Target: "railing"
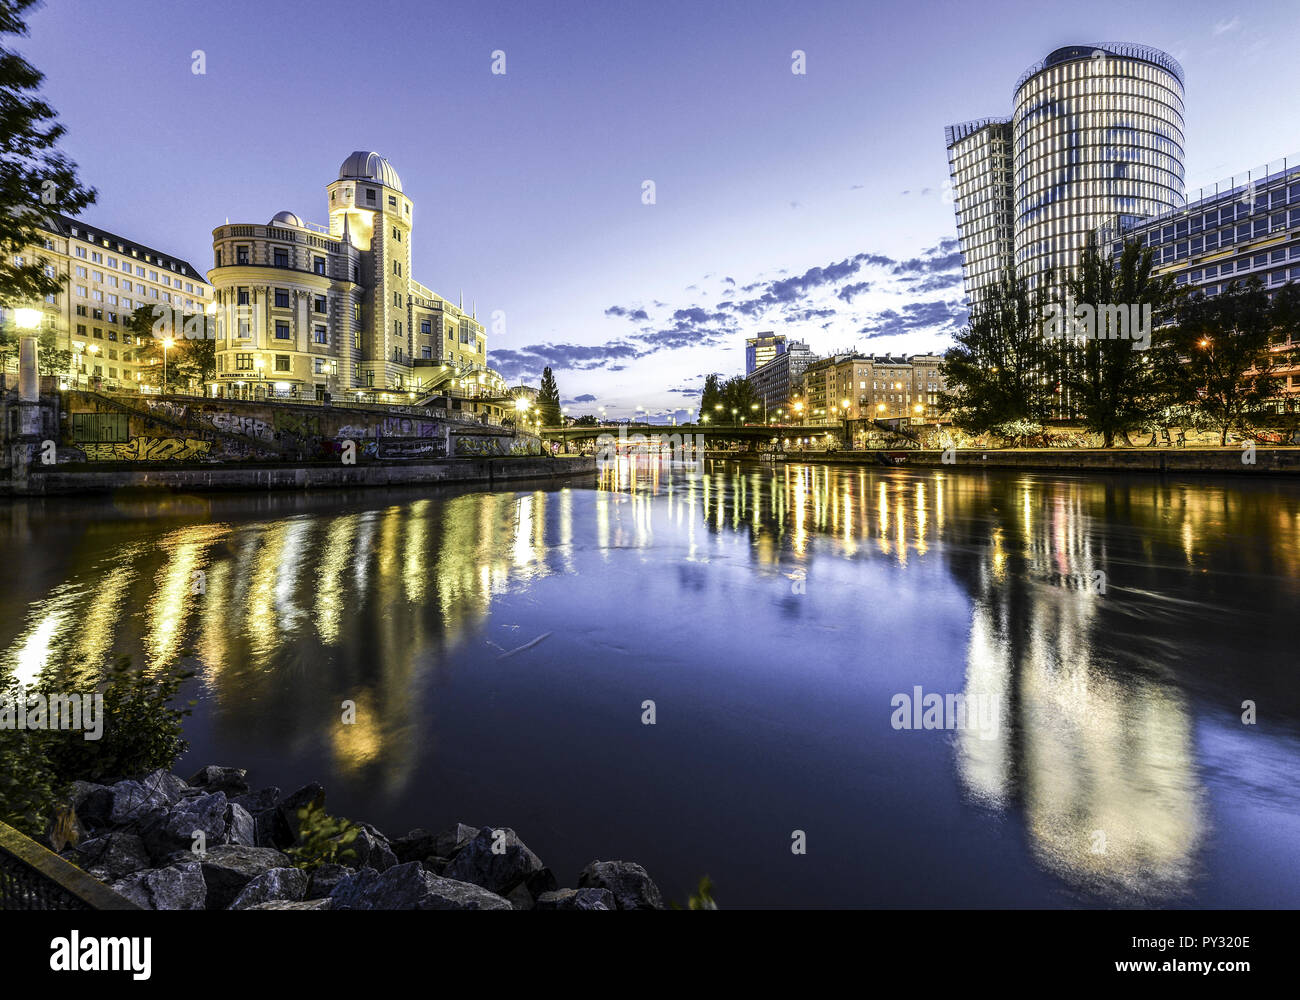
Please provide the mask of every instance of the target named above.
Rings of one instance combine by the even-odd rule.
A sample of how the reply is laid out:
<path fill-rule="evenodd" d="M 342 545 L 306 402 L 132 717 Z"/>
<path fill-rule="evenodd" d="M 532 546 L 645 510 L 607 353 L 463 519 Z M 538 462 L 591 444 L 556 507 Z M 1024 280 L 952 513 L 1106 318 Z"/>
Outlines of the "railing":
<path fill-rule="evenodd" d="M 139 906 L 13 828 L 0 821 L 0 910 L 139 910 Z"/>

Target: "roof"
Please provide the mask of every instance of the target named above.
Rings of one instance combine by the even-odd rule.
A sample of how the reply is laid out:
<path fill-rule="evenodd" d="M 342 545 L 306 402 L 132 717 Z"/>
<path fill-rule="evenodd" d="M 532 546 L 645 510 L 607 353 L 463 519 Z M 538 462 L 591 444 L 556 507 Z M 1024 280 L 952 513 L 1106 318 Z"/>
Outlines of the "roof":
<path fill-rule="evenodd" d="M 339 179 L 370 179 L 401 192 L 402 184 L 399 176 L 389 161 L 374 151 L 354 151 L 343 162 L 339 170 Z"/>
<path fill-rule="evenodd" d="M 175 271 L 195 280 L 208 284 L 206 277 L 190 263 L 183 259 L 113 233 L 87 222 L 52 212 L 47 217 L 48 224 L 45 228 L 65 237 L 79 239 L 102 246 L 119 254 L 136 256 L 142 259 L 147 256 L 152 264 L 172 270 L 171 265 L 176 264 Z"/>
<path fill-rule="evenodd" d="M 1031 65 L 1017 80 L 1012 93 L 1018 93 L 1026 82 L 1039 73 L 1054 66 L 1076 60 L 1099 59 L 1107 57 L 1141 60 L 1161 68 L 1175 76 L 1181 86 L 1185 84 L 1184 73 L 1181 64 L 1169 54 L 1159 49 L 1138 43 L 1084 43 L 1061 47 L 1048 54 L 1044 59 Z"/>

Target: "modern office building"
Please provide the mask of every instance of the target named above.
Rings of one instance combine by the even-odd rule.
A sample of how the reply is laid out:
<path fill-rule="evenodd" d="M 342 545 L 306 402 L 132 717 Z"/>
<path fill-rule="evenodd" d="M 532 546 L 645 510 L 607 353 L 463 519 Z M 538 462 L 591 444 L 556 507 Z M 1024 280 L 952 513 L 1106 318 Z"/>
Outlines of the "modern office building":
<path fill-rule="evenodd" d="M 787 406 L 792 398 L 801 387 L 804 371 L 817 357 L 803 341 L 790 341 L 783 345 L 785 349 L 761 366 L 746 375 L 747 380 L 753 385 L 756 393 L 763 401 L 766 411 L 770 415 Z"/>
<path fill-rule="evenodd" d="M 769 331 L 746 340 L 746 375 L 753 373 L 756 369 L 764 365 L 786 350 L 786 336 Z"/>
<path fill-rule="evenodd" d="M 79 220 L 51 212 L 41 229 L 38 243 L 19 256 L 18 264 L 43 261 L 47 276 L 64 279 L 63 290 L 31 306 L 42 311 L 42 331 L 53 333 L 53 348 L 71 352 L 72 364 L 64 374 L 69 382 L 121 389 L 137 388 L 148 364 L 137 357 L 139 346 L 130 330 L 130 315 L 140 306 L 161 306 L 184 313 L 204 313 L 212 301 L 212 288 L 186 260 Z M 9 320 L 0 309 L 0 323 Z"/>
<path fill-rule="evenodd" d="M 263 395 L 325 398 L 341 394 L 398 394 L 412 399 L 436 393 L 508 401 L 504 379 L 487 365 L 486 331 L 473 315 L 414 280 L 411 240 L 415 208 L 392 164 L 375 152 L 357 151 L 347 157 L 326 189 L 329 226 L 313 225 L 289 210 L 277 213 L 267 224 L 226 224 L 213 230 L 214 267 L 209 273 L 214 288 L 217 323 L 217 373 L 212 393 L 225 396 Z"/>
<path fill-rule="evenodd" d="M 968 298 L 977 308 L 985 289 L 1010 263 L 1031 287 L 1050 297 L 1058 292 L 1079 261 L 1089 238 L 1104 221 L 1117 218 L 1129 223 L 1184 206 L 1184 85 L 1182 68 L 1169 54 L 1143 44 L 1073 44 L 1053 51 L 1022 74 L 1015 85 L 1010 119 L 982 119 L 948 127 L 945 133 Z"/>
<path fill-rule="evenodd" d="M 1212 297 L 1231 284 L 1257 276 L 1271 292 L 1300 278 L 1300 157 L 1290 157 L 1195 191 L 1185 207 L 1136 222 L 1117 217 L 1098 229 L 1099 242 L 1117 254 L 1125 241 L 1136 241 L 1153 251 L 1156 271 L 1174 276 L 1177 285 Z M 1279 413 L 1300 410 L 1300 365 L 1276 369 L 1284 381 L 1276 403 Z M 1294 332 L 1290 348 L 1300 345 Z"/>

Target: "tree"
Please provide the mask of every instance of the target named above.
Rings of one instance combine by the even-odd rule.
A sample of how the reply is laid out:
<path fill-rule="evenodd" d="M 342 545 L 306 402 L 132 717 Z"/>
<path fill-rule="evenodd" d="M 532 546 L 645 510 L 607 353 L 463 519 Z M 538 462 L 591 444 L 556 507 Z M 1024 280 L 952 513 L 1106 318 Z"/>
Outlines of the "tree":
<path fill-rule="evenodd" d="M 1174 300 L 1174 276 L 1153 273 L 1153 251 L 1131 240 L 1124 245 L 1117 261 L 1101 253 L 1094 242 L 1086 246 L 1077 275 L 1067 284 L 1072 298 L 1081 306 L 1090 308 L 1094 319 L 1089 335 L 1081 344 L 1064 330 L 1067 358 L 1060 377 L 1072 410 L 1087 426 L 1102 435 L 1104 447 L 1112 447 L 1118 434 L 1128 440 L 1128 432 L 1141 428 L 1162 405 L 1158 389 L 1158 377 L 1149 352 L 1155 328 L 1163 322 Z M 1067 303 L 1062 312 L 1073 313 L 1073 303 Z M 1074 317 L 1066 315 L 1063 322 L 1070 323 Z"/>
<path fill-rule="evenodd" d="M 977 433 L 1011 421 L 1042 421 L 1050 414 L 1055 398 L 1055 379 L 1048 376 L 1056 354 L 1045 345 L 1040 312 L 1023 278 L 1008 274 L 990 287 L 987 300 L 973 312 L 967 327 L 955 335 L 956 344 L 946 352 L 941 370 L 948 389 L 940 395 L 941 405 L 951 413 L 956 426 Z"/>
<path fill-rule="evenodd" d="M 547 365 L 542 373 L 537 404 L 542 425 L 548 427 L 556 427 L 561 425 L 562 419 L 559 390 L 551 368 Z"/>
<path fill-rule="evenodd" d="M 45 76 L 14 52 L 0 45 L 0 307 L 7 308 L 39 301 L 62 290 L 62 278 L 46 275 L 47 260 L 29 249 L 41 241 L 39 232 L 50 210 L 74 215 L 95 200 L 95 190 L 83 187 L 76 177 L 76 165 L 54 148 L 65 131 L 53 108 L 35 95 Z M 23 16 L 36 0 L 0 0 L 0 35 L 26 36 L 28 30 Z"/>
<path fill-rule="evenodd" d="M 719 415 L 715 408 L 717 404 L 722 403 L 722 395 L 720 385 L 720 374 L 712 373 L 706 376 L 702 392 L 698 417 L 702 420 L 707 416 L 709 420 L 716 421 Z"/>
<path fill-rule="evenodd" d="M 599 425 L 596 416 L 591 414 L 585 414 L 576 418 L 573 423 L 573 426 L 580 426 L 584 427 L 591 426 L 593 427 Z"/>
<path fill-rule="evenodd" d="M 192 382 L 205 383 L 214 378 L 216 373 L 215 323 L 202 312 L 181 313 L 158 304 L 138 306 L 129 316 L 128 328 L 136 343 L 135 353 L 137 362 L 149 365 L 142 372 L 141 383 L 162 386 L 165 360 L 167 384 L 172 387 Z M 163 343 L 169 336 L 173 343 L 164 354 Z"/>
<path fill-rule="evenodd" d="M 1178 307 L 1175 321 L 1161 339 L 1156 358 L 1157 369 L 1170 403 L 1197 404 L 1220 434 L 1220 445 L 1226 444 L 1229 431 L 1235 427 L 1247 434 L 1250 419 L 1264 413 L 1266 401 L 1276 394 L 1280 383 L 1275 369 L 1294 353 L 1284 345 L 1278 350 L 1279 335 L 1294 327 L 1296 292 L 1283 288 L 1272 302 L 1257 276 L 1244 283 L 1235 282 L 1213 298 L 1197 293 L 1185 299 Z"/>
<path fill-rule="evenodd" d="M 752 408 L 756 403 L 761 409 L 762 401 L 751 382 L 742 376 L 734 376 L 721 385 L 721 400 L 724 409 L 719 413 L 715 410 L 722 422 L 743 423 L 756 417 L 761 420 L 761 410 L 756 413 Z"/>

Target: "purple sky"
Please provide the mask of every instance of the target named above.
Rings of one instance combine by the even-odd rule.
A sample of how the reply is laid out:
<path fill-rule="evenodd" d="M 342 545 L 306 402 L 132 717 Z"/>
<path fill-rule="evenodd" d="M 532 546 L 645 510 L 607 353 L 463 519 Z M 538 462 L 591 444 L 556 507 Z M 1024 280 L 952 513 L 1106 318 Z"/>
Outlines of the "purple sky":
<path fill-rule="evenodd" d="M 211 230 L 226 220 L 262 223 L 283 208 L 324 224 L 326 186 L 351 150 L 372 149 L 391 159 L 415 205 L 414 276 L 446 297 L 465 301 L 489 327 L 490 364 L 535 385 L 543 363 L 553 364 L 570 412 L 667 414 L 696 404 L 702 372 L 743 372 L 743 337 L 769 328 L 808 340 L 815 350 L 914 351 L 943 349 L 963 310 L 943 138 L 946 123 L 1010 112 L 1011 85 L 1027 65 L 1067 43 L 1137 41 L 1166 49 L 1183 63 L 1187 76 L 1189 189 L 1300 150 L 1298 11 L 1293 0 L 1237 5 L 1199 0 L 1063 4 L 1032 2 L 663 2 L 652 4 L 222 0 L 132 0 L 111 4 L 50 0 L 15 46 L 47 74 L 46 95 L 70 130 L 63 146 L 101 196 L 84 218 L 208 268 Z M 807 76 L 790 73 L 795 48 L 807 52 Z M 491 52 L 506 52 L 506 75 L 491 74 Z M 642 205 L 642 181 L 655 181 L 657 204 Z M 190 72 L 194 49 L 206 52 L 206 75 Z M 504 312 L 505 332 L 490 332 L 495 310 Z"/>

